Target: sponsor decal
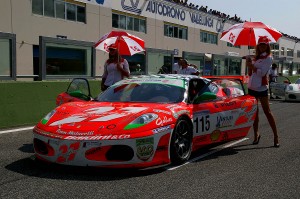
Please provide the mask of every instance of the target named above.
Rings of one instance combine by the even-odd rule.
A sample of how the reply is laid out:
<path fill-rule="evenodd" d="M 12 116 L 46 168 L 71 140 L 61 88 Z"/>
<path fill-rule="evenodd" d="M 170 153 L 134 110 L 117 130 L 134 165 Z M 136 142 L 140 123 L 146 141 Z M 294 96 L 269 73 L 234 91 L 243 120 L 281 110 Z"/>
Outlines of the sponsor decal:
<path fill-rule="evenodd" d="M 68 135 L 83 136 L 87 136 L 94 135 L 94 131 L 84 132 L 69 131 L 67 132 L 68 131 L 64 131 L 60 129 L 59 128 L 56 132 L 56 133 L 64 135 Z"/>
<path fill-rule="evenodd" d="M 153 130 L 153 132 L 154 134 L 161 133 L 168 131 L 172 128 L 171 127 L 170 125 L 162 127 L 161 127 Z"/>
<path fill-rule="evenodd" d="M 128 139 L 132 136 L 128 135 L 122 134 L 120 135 L 105 135 L 89 136 L 69 136 L 65 137 L 65 139 L 74 140 L 117 140 Z"/>
<path fill-rule="evenodd" d="M 216 127 L 218 128 L 222 128 L 232 126 L 233 118 L 233 116 L 231 115 L 226 116 L 220 115 L 218 116 L 217 117 L 217 122 Z"/>
<path fill-rule="evenodd" d="M 147 160 L 153 155 L 154 149 L 154 139 L 152 136 L 151 138 L 147 138 L 139 139 L 136 140 L 137 156 L 140 160 L 146 161 Z"/>
<path fill-rule="evenodd" d="M 166 115 L 171 115 L 171 112 L 163 110 L 155 109 L 153 109 L 154 112 L 168 114 Z"/>
<path fill-rule="evenodd" d="M 181 110 L 177 112 L 175 112 L 173 113 L 173 117 L 177 119 L 180 115 L 185 114 L 190 115 L 190 112 L 186 110 Z"/>
<path fill-rule="evenodd" d="M 37 128 L 33 128 L 35 129 L 33 131 L 38 134 L 49 137 L 62 139 L 63 137 L 63 136 L 55 134 L 53 134 L 49 132 L 47 132 Z"/>
<path fill-rule="evenodd" d="M 251 101 L 250 100 L 246 100 L 242 102 L 241 105 L 242 112 L 240 116 L 241 116 L 245 115 L 248 119 L 249 122 L 255 113 L 256 115 L 257 110 L 257 106 Z"/>
<path fill-rule="evenodd" d="M 113 129 L 117 126 L 114 124 L 110 124 L 112 125 L 109 125 L 105 128 L 109 129 Z"/>
<path fill-rule="evenodd" d="M 86 148 L 91 147 L 98 147 L 102 145 L 102 143 L 98 141 L 88 141 L 83 143 L 83 147 L 85 148 L 88 147 Z"/>
<path fill-rule="evenodd" d="M 213 141 L 217 141 L 219 139 L 221 132 L 220 130 L 215 130 L 211 133 L 210 137 L 212 142 Z"/>
<path fill-rule="evenodd" d="M 134 0 L 130 0 L 131 5 L 129 5 L 129 6 L 125 4 L 125 1 L 127 0 L 121 0 L 121 5 L 123 9 L 131 12 L 135 12 L 135 13 L 139 14 L 143 11 L 142 10 L 137 8 L 139 3 L 139 0 L 133 1 Z"/>
<path fill-rule="evenodd" d="M 158 118 L 156 121 L 156 125 L 161 126 L 162 126 L 167 123 L 171 122 L 174 120 L 172 118 L 168 118 L 165 116 L 162 118 Z"/>

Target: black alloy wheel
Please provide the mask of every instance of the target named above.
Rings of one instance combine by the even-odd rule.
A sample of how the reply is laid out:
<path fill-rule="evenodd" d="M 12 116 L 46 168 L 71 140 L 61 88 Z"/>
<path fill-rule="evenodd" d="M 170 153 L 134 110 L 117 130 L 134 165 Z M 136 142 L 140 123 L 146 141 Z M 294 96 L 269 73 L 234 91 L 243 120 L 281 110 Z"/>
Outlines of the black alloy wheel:
<path fill-rule="evenodd" d="M 170 154 L 172 164 L 176 165 L 181 164 L 187 161 L 189 158 L 191 154 L 192 148 L 192 139 L 193 135 L 191 126 L 190 125 L 187 120 L 183 119 L 179 119 L 173 132 L 172 135 L 171 139 Z"/>

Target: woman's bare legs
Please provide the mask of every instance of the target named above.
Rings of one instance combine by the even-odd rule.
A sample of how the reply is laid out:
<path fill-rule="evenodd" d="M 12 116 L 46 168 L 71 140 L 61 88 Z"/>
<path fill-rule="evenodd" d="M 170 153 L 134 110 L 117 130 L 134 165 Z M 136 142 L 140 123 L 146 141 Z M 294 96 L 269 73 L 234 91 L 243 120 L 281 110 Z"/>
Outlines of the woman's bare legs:
<path fill-rule="evenodd" d="M 257 107 L 256 115 L 253 125 L 254 135 L 254 139 L 253 143 L 257 143 L 258 141 L 259 136 L 258 131 L 259 116 L 259 108 Z M 256 98 L 257 102 L 258 104 L 258 98 Z"/>
<path fill-rule="evenodd" d="M 271 112 L 269 104 L 269 100 L 268 97 L 260 97 L 259 100 L 260 98 L 261 105 L 265 114 L 272 129 L 274 137 L 274 145 L 277 145 L 279 143 L 278 138 L 278 134 L 275 120 L 273 114 Z"/>

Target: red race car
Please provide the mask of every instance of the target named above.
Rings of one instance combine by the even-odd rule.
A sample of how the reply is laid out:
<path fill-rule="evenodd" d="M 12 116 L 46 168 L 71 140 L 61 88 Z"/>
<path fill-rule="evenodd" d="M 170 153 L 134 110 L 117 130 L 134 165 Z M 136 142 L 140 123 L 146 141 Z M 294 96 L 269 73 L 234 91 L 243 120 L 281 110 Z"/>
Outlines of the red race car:
<path fill-rule="evenodd" d="M 120 168 L 146 168 L 162 166 L 169 164 L 182 164 L 188 160 L 192 152 L 202 147 L 213 143 L 229 141 L 245 137 L 251 128 L 256 115 L 257 105 L 255 98 L 245 94 L 243 85 L 240 79 L 233 79 L 215 78 L 211 80 L 206 78 L 189 75 L 152 75 L 125 79 L 113 85 L 94 99 L 90 97 L 88 81 L 84 79 L 74 79 L 70 85 L 67 92 L 59 95 L 57 101 L 60 105 L 43 118 L 34 128 L 34 148 L 36 157 L 41 160 L 54 163 L 69 165 Z"/>

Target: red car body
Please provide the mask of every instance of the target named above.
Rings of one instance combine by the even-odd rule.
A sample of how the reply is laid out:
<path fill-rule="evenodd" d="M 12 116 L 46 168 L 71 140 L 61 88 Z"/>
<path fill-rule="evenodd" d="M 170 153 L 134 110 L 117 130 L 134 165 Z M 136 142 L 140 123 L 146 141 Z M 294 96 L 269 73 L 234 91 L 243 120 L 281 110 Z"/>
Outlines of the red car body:
<path fill-rule="evenodd" d="M 195 76 L 165 75 L 158 75 L 123 80 L 117 83 L 101 94 L 94 100 L 89 100 L 88 94 L 81 96 L 68 92 L 60 94 L 57 101 L 60 105 L 37 124 L 34 129 L 34 144 L 35 154 L 38 159 L 49 162 L 69 165 L 120 168 L 146 168 L 166 165 L 171 163 L 180 164 L 188 160 L 192 152 L 202 147 L 213 143 L 229 141 L 245 137 L 252 126 L 257 110 L 257 103 L 255 98 L 245 94 L 241 81 L 237 79 L 233 80 L 216 79 L 212 81 L 208 79 Z M 156 89 L 148 92 L 147 88 Z"/>

